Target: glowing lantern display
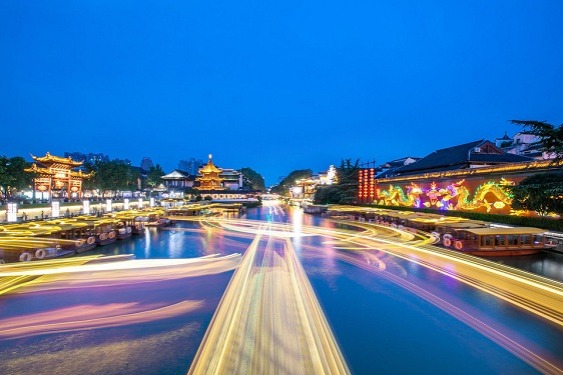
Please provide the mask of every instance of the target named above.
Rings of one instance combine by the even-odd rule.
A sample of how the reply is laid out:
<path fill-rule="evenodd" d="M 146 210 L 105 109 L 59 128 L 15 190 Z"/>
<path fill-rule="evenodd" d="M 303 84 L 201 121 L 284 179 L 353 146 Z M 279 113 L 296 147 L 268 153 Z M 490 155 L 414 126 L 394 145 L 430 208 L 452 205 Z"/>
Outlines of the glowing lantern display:
<path fill-rule="evenodd" d="M 60 216 L 60 202 L 58 201 L 53 201 L 51 204 L 51 216 L 54 218 L 56 218 Z"/>
<path fill-rule="evenodd" d="M 7 221 L 10 222 L 17 222 L 17 203 L 9 202 L 8 204 L 7 202 L 6 211 Z"/>

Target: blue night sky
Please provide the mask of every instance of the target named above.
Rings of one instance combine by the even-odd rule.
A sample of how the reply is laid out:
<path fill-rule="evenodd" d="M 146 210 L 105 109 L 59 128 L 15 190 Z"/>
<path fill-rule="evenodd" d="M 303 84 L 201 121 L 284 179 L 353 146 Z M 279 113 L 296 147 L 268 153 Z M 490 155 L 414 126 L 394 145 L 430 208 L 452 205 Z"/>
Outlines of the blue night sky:
<path fill-rule="evenodd" d="M 222 1 L 82 1 L 5 1 L 0 2 L 0 123 L 3 138 L 0 155 L 15 156 L 43 155 L 47 151 L 61 156 L 65 151 L 105 153 L 112 158 L 130 159 L 137 166 L 145 155 L 169 172 L 183 159 L 194 157 L 205 160 L 211 152 L 217 165 L 226 168 L 252 167 L 273 184 L 293 170 L 310 168 L 317 173 L 345 158 L 376 159 L 378 164 L 405 156 L 425 156 L 433 150 L 484 138 L 492 140 L 508 131 L 510 136 L 522 128 L 507 123 L 511 119 L 536 119 L 558 124 L 563 123 L 563 1 L 373 1 Z"/>

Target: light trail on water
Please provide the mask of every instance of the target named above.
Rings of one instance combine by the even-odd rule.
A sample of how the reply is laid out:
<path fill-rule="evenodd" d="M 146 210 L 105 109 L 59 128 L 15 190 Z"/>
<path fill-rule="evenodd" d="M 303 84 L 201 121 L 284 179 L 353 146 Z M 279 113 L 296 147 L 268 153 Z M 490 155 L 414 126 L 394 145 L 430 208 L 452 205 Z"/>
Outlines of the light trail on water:
<path fill-rule="evenodd" d="M 290 240 L 278 230 L 270 230 L 270 226 L 258 226 L 254 240 L 247 250 L 224 295 L 188 374 L 213 374 L 234 373 L 265 374 L 345 374 L 349 371 L 307 277 L 296 256 Z"/>
<path fill-rule="evenodd" d="M 302 233 L 287 233 L 286 238 L 316 235 L 330 238 L 339 249 L 353 252 L 378 250 L 435 271 L 509 302 L 536 315 L 546 319 L 560 327 L 563 326 L 563 287 L 561 283 L 522 271 L 503 266 L 483 259 L 428 245 L 436 239 L 430 236 L 425 238 L 400 229 L 373 224 L 346 222 L 346 224 L 364 229 L 362 233 L 333 228 L 329 229 L 303 225 L 301 227 Z M 501 345 L 543 372 L 552 373 L 563 373 L 563 365 L 560 358 L 546 356 L 528 349 L 474 317 L 469 316 L 444 300 L 390 273 L 386 273 L 386 277 L 411 292 L 439 307 L 453 316 L 464 322 Z M 264 233 L 260 221 L 238 220 L 207 220 L 207 224 L 216 226 L 233 231 L 239 231 L 247 235 L 251 233 L 260 234 Z M 275 232 L 292 229 L 289 224 L 269 223 Z M 386 267 L 378 258 L 374 263 L 379 271 L 384 271 Z M 349 263 L 359 266 L 357 261 L 351 262 L 348 258 Z"/>

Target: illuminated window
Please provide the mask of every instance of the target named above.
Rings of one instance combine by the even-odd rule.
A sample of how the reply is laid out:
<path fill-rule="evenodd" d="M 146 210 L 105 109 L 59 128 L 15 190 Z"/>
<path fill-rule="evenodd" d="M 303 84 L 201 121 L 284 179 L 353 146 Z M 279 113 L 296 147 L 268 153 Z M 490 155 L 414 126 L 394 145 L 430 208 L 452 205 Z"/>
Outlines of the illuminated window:
<path fill-rule="evenodd" d="M 495 238 L 495 246 L 506 246 L 506 239 L 505 235 L 496 235 Z"/>
<path fill-rule="evenodd" d="M 488 247 L 492 247 L 493 245 L 493 237 L 492 235 L 488 235 L 486 236 L 482 236 L 481 239 L 481 246 Z"/>

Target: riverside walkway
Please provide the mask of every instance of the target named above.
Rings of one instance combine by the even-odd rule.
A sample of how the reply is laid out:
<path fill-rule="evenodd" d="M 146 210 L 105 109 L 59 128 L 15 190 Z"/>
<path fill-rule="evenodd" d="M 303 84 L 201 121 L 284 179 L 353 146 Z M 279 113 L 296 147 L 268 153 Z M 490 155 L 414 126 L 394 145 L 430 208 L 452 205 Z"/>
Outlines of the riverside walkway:
<path fill-rule="evenodd" d="M 343 374 L 350 373 L 305 273 L 295 253 L 289 238 L 285 238 L 261 229 L 246 252 L 223 297 L 190 369 L 189 374 Z"/>

